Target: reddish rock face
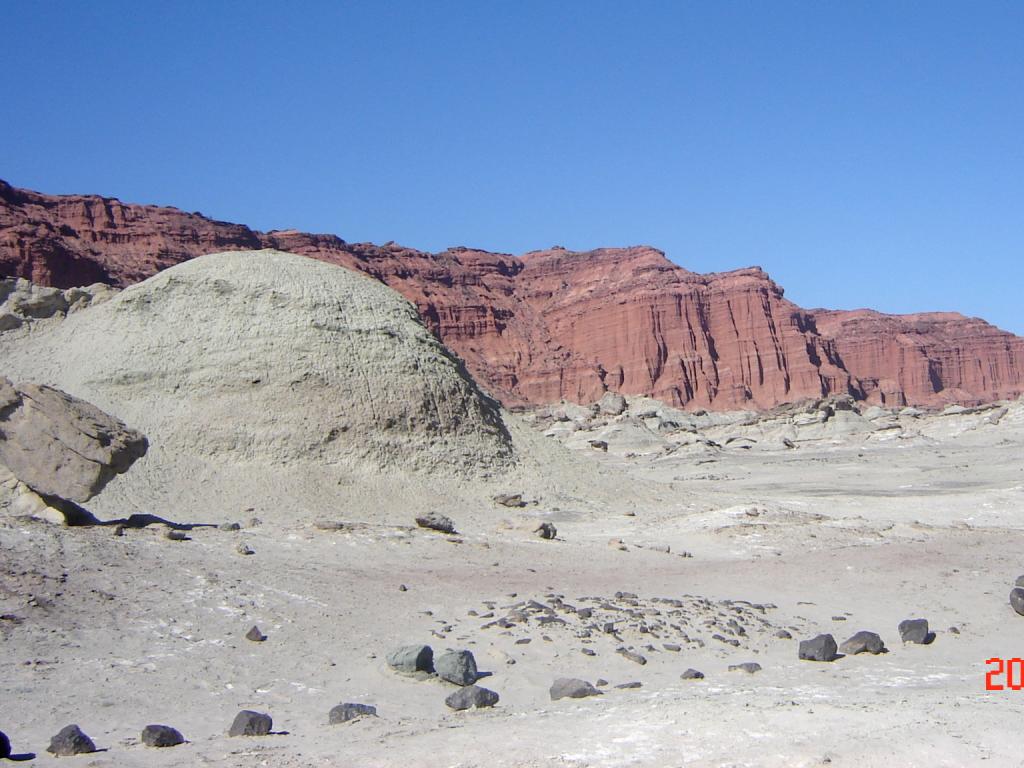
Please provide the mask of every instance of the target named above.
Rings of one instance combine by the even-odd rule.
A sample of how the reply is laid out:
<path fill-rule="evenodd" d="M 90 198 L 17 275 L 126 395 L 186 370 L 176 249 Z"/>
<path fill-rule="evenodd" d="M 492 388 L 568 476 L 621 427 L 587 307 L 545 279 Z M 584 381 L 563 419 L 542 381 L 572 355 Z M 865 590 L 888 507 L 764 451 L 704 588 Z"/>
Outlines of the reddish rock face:
<path fill-rule="evenodd" d="M 785 299 L 782 289 L 757 268 L 701 276 L 670 263 L 660 251 L 648 247 L 572 252 L 557 248 L 517 257 L 462 248 L 431 254 L 395 245 L 350 244 L 334 236 L 285 231 L 263 233 L 170 208 L 127 204 L 95 196 L 50 196 L 13 188 L 0 180 L 0 273 L 63 288 L 100 281 L 123 287 L 194 256 L 223 250 L 278 248 L 356 269 L 385 282 L 415 303 L 426 324 L 463 360 L 475 377 L 508 405 L 569 400 L 589 403 L 609 389 L 695 408 L 768 408 L 784 402 L 841 392 L 884 405 L 938 405 L 950 402 L 975 403 L 1024 393 L 1024 340 L 981 321 L 952 314 L 889 316 L 864 310 L 852 312 L 805 311 Z"/>

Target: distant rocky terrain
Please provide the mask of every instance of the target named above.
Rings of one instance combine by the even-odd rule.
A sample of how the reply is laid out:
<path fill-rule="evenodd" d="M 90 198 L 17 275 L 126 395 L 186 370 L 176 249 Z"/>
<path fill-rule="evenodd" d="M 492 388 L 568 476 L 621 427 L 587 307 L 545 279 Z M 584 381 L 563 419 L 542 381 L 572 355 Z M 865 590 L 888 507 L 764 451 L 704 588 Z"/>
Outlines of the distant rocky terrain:
<path fill-rule="evenodd" d="M 891 317 L 870 311 L 804 310 L 784 298 L 783 290 L 757 267 L 703 276 L 678 267 L 653 247 L 611 248 L 578 253 L 558 248 L 514 256 L 458 247 L 435 255 L 394 244 L 350 244 L 335 236 L 285 231 L 262 232 L 172 208 L 129 204 L 96 195 L 49 196 L 0 183 L 0 274 L 59 289 L 101 283 L 117 286 L 132 285 L 182 261 L 216 251 L 278 248 L 358 270 L 388 284 L 415 304 L 425 325 L 463 360 L 477 381 L 507 405 L 595 401 L 607 390 L 652 397 L 675 406 L 715 409 L 767 409 L 782 403 L 837 394 L 888 407 L 983 403 L 1024 394 L 1024 340 L 977 319 L 946 312 Z"/>

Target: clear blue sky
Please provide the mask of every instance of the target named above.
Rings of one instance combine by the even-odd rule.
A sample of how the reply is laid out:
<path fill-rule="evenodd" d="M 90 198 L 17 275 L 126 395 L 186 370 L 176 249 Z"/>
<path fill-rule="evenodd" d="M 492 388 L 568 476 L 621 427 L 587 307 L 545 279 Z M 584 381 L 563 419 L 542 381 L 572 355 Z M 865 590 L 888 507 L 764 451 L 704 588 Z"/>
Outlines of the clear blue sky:
<path fill-rule="evenodd" d="M 644 243 L 662 248 L 674 262 L 701 272 L 761 264 L 802 306 L 874 307 L 887 311 L 958 310 L 1024 333 L 1024 2 L 967 2 L 468 2 L 76 2 L 4 2 L 0 126 L 0 178 L 49 193 L 96 192 L 129 201 L 168 204 L 264 229 L 292 227 L 376 242 L 391 240 L 433 251 L 457 244 L 515 253 L 558 244 L 574 249 Z"/>

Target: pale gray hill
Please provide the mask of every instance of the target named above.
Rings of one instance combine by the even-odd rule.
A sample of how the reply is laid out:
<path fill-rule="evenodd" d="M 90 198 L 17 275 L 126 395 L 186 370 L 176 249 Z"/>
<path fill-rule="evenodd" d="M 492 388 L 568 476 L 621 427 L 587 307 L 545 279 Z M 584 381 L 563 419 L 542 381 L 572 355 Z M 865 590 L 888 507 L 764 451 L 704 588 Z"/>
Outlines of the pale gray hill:
<path fill-rule="evenodd" d="M 216 253 L 183 263 L 123 291 L 108 302 L 70 315 L 67 319 L 0 334 L 0 368 L 13 379 L 48 383 L 92 402 L 146 433 L 154 447 L 185 458 L 289 464 L 296 461 L 368 469 L 430 470 L 455 475 L 473 474 L 508 465 L 514 453 L 498 405 L 478 389 L 459 361 L 425 329 L 411 304 L 387 286 L 344 268 L 277 251 Z"/>

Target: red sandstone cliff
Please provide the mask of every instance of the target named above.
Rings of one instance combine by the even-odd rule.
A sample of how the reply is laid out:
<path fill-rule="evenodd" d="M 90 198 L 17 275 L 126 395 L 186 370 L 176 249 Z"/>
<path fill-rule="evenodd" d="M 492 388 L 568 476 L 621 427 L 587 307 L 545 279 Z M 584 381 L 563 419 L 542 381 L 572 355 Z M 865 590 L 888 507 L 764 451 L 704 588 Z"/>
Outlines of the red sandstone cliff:
<path fill-rule="evenodd" d="M 558 248 L 517 257 L 462 248 L 431 254 L 395 245 L 350 244 L 334 236 L 284 231 L 262 233 L 173 208 L 135 205 L 90 195 L 50 196 L 14 188 L 0 181 L 0 274 L 24 277 L 38 283 L 66 287 L 100 281 L 125 286 L 183 260 L 214 251 L 275 247 L 360 270 L 390 285 L 415 303 L 428 326 L 463 359 L 475 376 L 508 404 L 595 400 L 606 390 L 648 395 L 678 405 L 714 408 L 768 407 L 802 398 L 847 392 L 872 403 L 929 405 L 1015 397 L 1024 391 L 1024 340 L 981 321 L 952 314 L 890 316 L 869 312 L 805 311 L 785 299 L 782 290 L 758 268 L 702 276 L 678 267 L 653 248 L 600 249 L 579 254 Z"/>

